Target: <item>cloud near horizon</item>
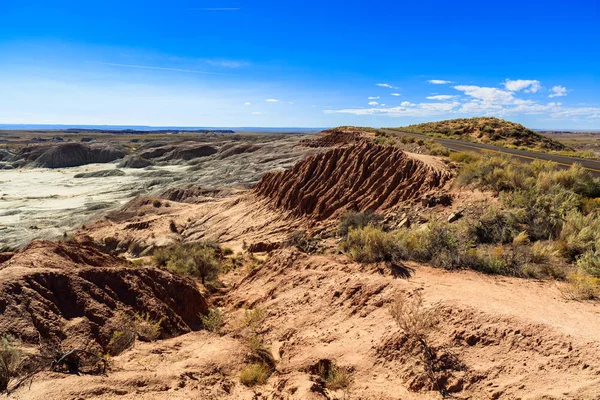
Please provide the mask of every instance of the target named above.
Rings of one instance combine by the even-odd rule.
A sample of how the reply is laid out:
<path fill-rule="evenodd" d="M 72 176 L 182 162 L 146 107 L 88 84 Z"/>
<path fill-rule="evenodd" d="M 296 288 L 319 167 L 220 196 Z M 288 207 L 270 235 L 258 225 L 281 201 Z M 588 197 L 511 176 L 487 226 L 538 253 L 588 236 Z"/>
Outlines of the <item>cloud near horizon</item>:
<path fill-rule="evenodd" d="M 370 108 L 347 108 L 322 110 L 327 114 L 351 114 L 359 116 L 374 115 L 383 115 L 393 117 L 429 117 L 446 116 L 450 117 L 469 116 L 493 116 L 504 117 L 514 115 L 545 115 L 554 119 L 562 119 L 574 117 L 586 117 L 590 119 L 600 118 L 600 107 L 590 106 L 566 106 L 559 102 L 542 103 L 534 99 L 518 97 L 519 94 L 535 95 L 542 87 L 539 80 L 507 80 L 502 83 L 504 88 L 469 85 L 458 85 L 451 87 L 462 95 L 437 94 L 426 97 L 433 102 L 418 102 L 402 101 L 400 105 L 385 107 L 374 102 L 369 102 Z M 561 97 L 567 95 L 567 88 L 558 85 L 552 87 L 550 97 Z"/>
<path fill-rule="evenodd" d="M 428 80 L 428 81 L 430 84 L 441 85 L 453 83 L 453 82 L 448 80 L 444 80 L 432 79 L 433 80 Z"/>

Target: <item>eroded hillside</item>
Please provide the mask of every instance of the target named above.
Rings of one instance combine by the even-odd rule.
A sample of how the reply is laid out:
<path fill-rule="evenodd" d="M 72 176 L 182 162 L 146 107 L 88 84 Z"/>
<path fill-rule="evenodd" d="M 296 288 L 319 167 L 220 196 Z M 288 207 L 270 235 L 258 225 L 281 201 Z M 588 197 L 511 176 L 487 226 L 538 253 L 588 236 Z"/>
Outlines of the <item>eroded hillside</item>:
<path fill-rule="evenodd" d="M 298 140 L 274 159 L 294 165 L 273 171 L 253 170 L 262 177 L 254 187 L 195 183 L 173 185 L 134 199 L 73 232 L 66 243 L 36 242 L 16 253 L 0 253 L 0 292 L 7 311 L 2 334 L 21 335 L 28 352 L 34 353 L 51 339 L 66 349 L 85 343 L 104 354 L 121 334 L 113 322 L 123 313 L 160 329 L 160 336 L 148 338 L 135 330 L 132 344 L 108 357 L 106 375 L 76 375 L 45 369 L 13 393 L 22 399 L 103 398 L 296 399 L 541 398 L 592 399 L 600 396 L 600 339 L 595 301 L 572 301 L 571 273 L 594 285 L 593 271 L 582 273 L 576 261 L 559 251 L 592 252 L 597 236 L 587 234 L 585 244 L 561 224 L 552 225 L 560 241 L 538 229 L 545 222 L 554 223 L 555 208 L 568 212 L 570 224 L 596 221 L 593 197 L 598 184 L 581 170 L 557 171 L 549 164 L 528 166 L 463 154 L 453 160 L 402 151 L 399 147 L 375 144 L 377 132 L 348 127 L 324 132 L 311 142 Z M 198 182 L 223 169 L 222 160 L 252 157 L 240 168 L 231 163 L 226 168 L 250 169 L 264 146 L 255 144 L 224 145 L 197 165 Z M 159 159 L 175 150 L 145 148 Z M 557 192 L 555 203 L 535 202 Z M 236 178 L 222 173 L 224 184 Z M 553 211 L 547 222 L 544 210 Z"/>

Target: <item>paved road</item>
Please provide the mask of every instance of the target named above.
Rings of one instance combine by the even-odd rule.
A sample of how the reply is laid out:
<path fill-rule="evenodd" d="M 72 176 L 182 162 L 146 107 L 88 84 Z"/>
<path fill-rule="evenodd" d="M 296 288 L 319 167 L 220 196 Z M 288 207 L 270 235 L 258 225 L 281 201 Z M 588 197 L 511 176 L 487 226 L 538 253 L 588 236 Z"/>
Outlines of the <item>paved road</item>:
<path fill-rule="evenodd" d="M 412 134 L 402 132 L 402 134 L 423 138 L 423 137 L 432 139 L 452 151 L 469 151 L 481 153 L 487 152 L 490 153 L 498 153 L 507 154 L 527 162 L 530 162 L 536 159 L 554 161 L 561 167 L 569 167 L 575 163 L 579 163 L 595 177 L 600 177 L 600 160 L 594 160 L 535 152 L 515 149 L 510 149 L 492 145 L 466 142 L 458 140 L 443 138 L 433 138 L 422 135 Z"/>

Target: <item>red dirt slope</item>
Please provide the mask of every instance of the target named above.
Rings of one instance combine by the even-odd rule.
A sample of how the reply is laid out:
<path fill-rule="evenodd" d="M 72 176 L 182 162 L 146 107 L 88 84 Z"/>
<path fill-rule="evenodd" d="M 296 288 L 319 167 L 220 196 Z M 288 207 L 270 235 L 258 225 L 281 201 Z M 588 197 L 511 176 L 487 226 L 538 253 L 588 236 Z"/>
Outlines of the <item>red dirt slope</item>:
<path fill-rule="evenodd" d="M 154 319 L 164 318 L 161 326 L 166 337 L 199 329 L 201 325 L 201 315 L 207 312 L 207 303 L 192 281 L 174 276 L 167 272 L 152 268 L 135 267 L 125 260 L 102 253 L 94 248 L 65 242 L 34 241 L 7 261 L 0 264 L 0 335 L 11 334 L 26 343 L 37 344 L 40 339 L 62 342 L 66 341 L 69 345 L 93 348 L 106 345 L 112 333 L 107 324 L 117 311 L 140 313 L 149 313 Z"/>
<path fill-rule="evenodd" d="M 320 220 L 328 218 L 347 209 L 383 211 L 393 208 L 400 202 L 417 198 L 432 190 L 441 188 L 452 177 L 448 171 L 437 169 L 422 161 L 411 157 L 400 150 L 392 147 L 386 147 L 371 143 L 333 149 L 326 152 L 308 157 L 286 171 L 267 173 L 254 189 L 258 194 L 272 199 L 275 205 L 291 211 L 297 215 L 309 215 Z"/>

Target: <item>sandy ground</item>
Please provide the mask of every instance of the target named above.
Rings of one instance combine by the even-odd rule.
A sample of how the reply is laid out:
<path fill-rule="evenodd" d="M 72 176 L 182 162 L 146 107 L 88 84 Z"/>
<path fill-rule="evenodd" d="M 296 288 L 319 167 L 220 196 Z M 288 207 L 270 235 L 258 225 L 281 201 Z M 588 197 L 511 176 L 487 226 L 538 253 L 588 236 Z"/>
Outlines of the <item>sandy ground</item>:
<path fill-rule="evenodd" d="M 555 284 L 510 278 L 491 277 L 468 271 L 453 273 L 413 264 L 406 266 L 413 271 L 410 279 L 395 279 L 386 271 L 349 262 L 344 256 L 309 256 L 290 249 L 283 249 L 250 275 L 239 271 L 223 277 L 231 289 L 224 299 L 227 325 L 222 335 L 205 332 L 192 333 L 156 343 L 143 343 L 113 360 L 113 369 L 104 377 L 47 374 L 35 380 L 30 389 L 21 389 L 15 398 L 30 399 L 122 398 L 181 399 L 187 398 L 278 399 L 396 399 L 441 398 L 437 392 L 423 383 L 424 375 L 419 355 L 403 338 L 388 312 L 388 305 L 397 294 L 421 291 L 428 304 L 440 303 L 443 316 L 440 329 L 431 336 L 431 343 L 454 354 L 463 367 L 444 371 L 454 398 L 551 399 L 591 399 L 600 397 L 600 335 L 597 330 L 600 319 L 596 304 L 565 301 Z M 267 313 L 260 330 L 278 360 L 277 369 L 264 386 L 248 388 L 240 384 L 238 375 L 247 354 L 246 339 L 238 327 L 246 308 L 263 308 Z M 311 365 L 325 359 L 352 371 L 353 382 L 347 390 L 329 391 L 310 370 Z"/>
<path fill-rule="evenodd" d="M 37 238 L 57 237 L 74 228 L 82 222 L 103 211 L 116 208 L 142 192 L 152 192 L 153 188 L 150 184 L 155 178 L 148 175 L 148 171 L 127 168 L 121 169 L 126 175 L 98 178 L 74 178 L 75 174 L 116 169 L 116 163 L 110 164 L 92 164 L 79 167 L 59 169 L 47 169 L 43 168 L 6 170 L 0 171 L 0 246 L 18 246 Z M 187 167 L 181 166 L 155 167 L 154 171 L 158 174 L 162 171 L 174 174 L 182 174 Z"/>

